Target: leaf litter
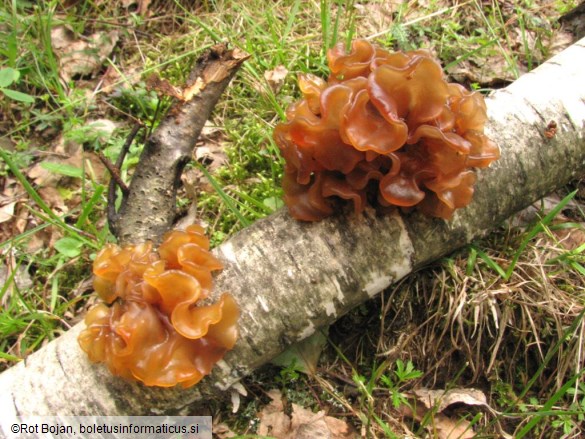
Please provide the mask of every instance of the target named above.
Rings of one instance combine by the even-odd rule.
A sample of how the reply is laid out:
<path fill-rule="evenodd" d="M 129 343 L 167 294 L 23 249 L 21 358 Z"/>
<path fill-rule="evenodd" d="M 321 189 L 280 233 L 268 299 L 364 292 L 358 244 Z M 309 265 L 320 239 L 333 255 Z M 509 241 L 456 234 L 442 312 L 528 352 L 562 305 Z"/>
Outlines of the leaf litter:
<path fill-rule="evenodd" d="M 96 32 L 86 37 L 82 36 L 77 36 L 71 29 L 66 26 L 56 26 L 51 31 L 51 43 L 59 62 L 60 71 L 59 72 L 61 77 L 66 85 L 71 79 L 87 76 L 93 76 L 101 69 L 112 52 L 118 41 L 119 37 L 119 32 L 115 30 L 107 32 Z"/>
<path fill-rule="evenodd" d="M 272 401 L 262 409 L 258 415 L 260 421 L 257 433 L 261 436 L 271 436 L 280 439 L 319 439 L 323 438 L 336 439 L 347 439 L 359 437 L 345 421 L 326 415 L 326 412 L 322 410 L 315 413 L 296 404 L 292 403 L 290 415 L 286 413 L 286 409 L 283 397 L 281 391 L 277 389 L 273 389 L 267 392 Z"/>

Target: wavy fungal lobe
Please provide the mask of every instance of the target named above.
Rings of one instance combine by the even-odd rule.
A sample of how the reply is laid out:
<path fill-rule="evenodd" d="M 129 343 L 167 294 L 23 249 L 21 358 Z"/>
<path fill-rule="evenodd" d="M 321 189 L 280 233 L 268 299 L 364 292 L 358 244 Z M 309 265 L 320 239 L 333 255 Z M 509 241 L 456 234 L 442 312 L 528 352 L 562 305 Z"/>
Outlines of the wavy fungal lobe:
<path fill-rule="evenodd" d="M 186 388 L 200 381 L 236 342 L 239 308 L 230 294 L 223 294 L 217 303 L 203 305 L 198 303 L 209 296 L 212 285 L 211 272 L 222 268 L 222 264 L 209 252 L 209 241 L 200 226 L 194 225 L 183 231 L 173 231 L 167 234 L 157 253 L 153 251 L 151 243 L 123 247 L 109 244 L 99 253 L 93 265 L 95 290 L 104 302 L 92 307 L 85 318 L 86 328 L 79 336 L 79 344 L 93 362 L 104 362 L 114 375 L 140 381 L 149 386 L 171 387 L 180 384 Z"/>
<path fill-rule="evenodd" d="M 303 99 L 287 108 L 287 122 L 276 125 L 274 138 L 286 162 L 283 184 L 285 201 L 292 216 L 299 220 L 317 221 L 334 213 L 334 198 L 352 201 L 355 212 L 361 212 L 367 204 L 377 207 L 397 206 L 404 209 L 417 208 L 429 215 L 450 220 L 454 211 L 471 203 L 476 178 L 473 168 L 484 168 L 499 157 L 499 148 L 482 133 L 487 119 L 485 101 L 480 93 L 469 91 L 459 85 L 446 82 L 439 63 L 425 50 L 392 53 L 363 40 L 356 40 L 348 54 L 340 43 L 328 52 L 328 61 L 331 74 L 327 82 L 313 75 L 303 74 L 298 77 Z"/>

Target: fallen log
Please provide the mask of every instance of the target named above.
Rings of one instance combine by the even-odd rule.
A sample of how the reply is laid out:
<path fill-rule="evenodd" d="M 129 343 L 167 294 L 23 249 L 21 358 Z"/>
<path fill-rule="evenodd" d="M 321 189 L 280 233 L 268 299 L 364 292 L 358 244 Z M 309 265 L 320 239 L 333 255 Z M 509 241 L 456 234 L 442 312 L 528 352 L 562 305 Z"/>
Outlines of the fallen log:
<path fill-rule="evenodd" d="M 450 223 L 417 214 L 378 216 L 369 211 L 360 216 L 341 215 L 311 224 L 296 222 L 283 210 L 248 227 L 215 250 L 215 254 L 224 262 L 225 268 L 215 280 L 215 296 L 229 290 L 242 309 L 239 341 L 207 378 L 190 390 L 150 388 L 111 376 L 104 366 L 91 364 L 77 345 L 77 336 L 84 325 L 79 325 L 25 360 L 0 375 L 0 408 L 5 419 L 18 415 L 120 415 L 197 413 L 197 405 L 229 394 L 228 389 L 241 378 L 273 358 L 293 343 L 311 335 L 317 328 L 330 324 L 357 305 L 373 297 L 410 272 L 490 231 L 505 219 L 553 190 L 582 175 L 585 171 L 585 40 L 581 40 L 508 87 L 493 94 L 487 102 L 490 121 L 486 131 L 500 146 L 503 157 L 488 169 L 479 172 L 474 200 L 467 208 L 458 210 Z M 550 137 L 549 122 L 556 123 L 556 134 Z"/>

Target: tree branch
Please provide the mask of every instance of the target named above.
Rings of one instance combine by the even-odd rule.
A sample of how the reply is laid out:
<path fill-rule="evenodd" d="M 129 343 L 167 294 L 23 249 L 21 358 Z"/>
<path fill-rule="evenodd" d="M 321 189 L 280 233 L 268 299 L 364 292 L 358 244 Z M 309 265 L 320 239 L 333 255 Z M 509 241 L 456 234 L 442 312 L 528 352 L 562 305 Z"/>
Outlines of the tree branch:
<path fill-rule="evenodd" d="M 113 227 L 121 244 L 144 241 L 149 239 L 157 243 L 165 232 L 172 228 L 176 210 L 176 194 L 184 166 L 191 158 L 192 151 L 203 127 L 224 90 L 241 64 L 248 58 L 247 54 L 236 49 L 228 51 L 225 45 L 218 45 L 198 59 L 191 73 L 186 87 L 181 94 L 181 98 L 172 106 L 167 115 L 147 141 L 132 179 L 127 197 L 125 196 Z"/>

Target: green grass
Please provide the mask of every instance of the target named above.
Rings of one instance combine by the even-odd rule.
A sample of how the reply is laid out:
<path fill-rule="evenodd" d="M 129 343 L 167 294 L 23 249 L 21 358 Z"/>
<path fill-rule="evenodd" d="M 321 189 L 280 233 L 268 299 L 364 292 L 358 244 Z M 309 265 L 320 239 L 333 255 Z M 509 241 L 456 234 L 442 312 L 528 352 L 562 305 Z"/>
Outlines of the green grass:
<path fill-rule="evenodd" d="M 3 190 L 16 186 L 22 195 L 16 211 L 20 220 L 0 224 L 2 262 L 9 270 L 0 291 L 0 364 L 4 368 L 16 363 L 82 318 L 91 288 L 90 262 L 103 243 L 113 240 L 105 222 L 107 183 L 93 154 L 101 152 L 113 163 L 133 126 L 144 126 L 121 170 L 121 177 L 129 182 L 145 136 L 155 128 L 171 102 L 146 88 L 146 78 L 154 72 L 180 87 L 197 56 L 217 42 L 228 42 L 252 55 L 222 97 L 212 117 L 227 164 L 210 172 L 206 163 L 193 163 L 189 168 L 201 176 L 195 198 L 181 191 L 179 205 L 185 208 L 195 201 L 199 218 L 207 224 L 215 246 L 237 231 L 281 207 L 283 162 L 271 136 L 274 125 L 285 118 L 286 108 L 300 96 L 295 77 L 304 71 L 327 77 L 326 49 L 359 36 L 393 49 L 432 48 L 448 71 L 476 69 L 489 58 L 506 77 L 492 76 L 495 86 L 511 80 L 546 59 L 558 17 L 576 2 L 515 2 L 511 9 L 499 2 L 427 3 L 407 2 L 388 13 L 388 2 L 343 0 L 250 2 L 204 1 L 194 10 L 189 2 L 169 1 L 151 2 L 151 16 L 140 16 L 116 2 L 78 2 L 66 9 L 59 0 L 36 2 L 4 1 L 0 7 L 0 180 Z M 271 369 L 257 372 L 247 383 L 260 394 L 273 387 L 281 387 L 290 400 L 315 410 L 326 409 L 372 436 L 400 436 L 411 430 L 422 437 L 435 420 L 433 411 L 421 421 L 406 418 L 395 412 L 410 391 L 423 385 L 440 389 L 481 385 L 491 406 L 505 415 L 499 416 L 479 411 L 464 414 L 480 434 L 493 435 L 499 422 L 519 437 L 579 434 L 585 413 L 585 389 L 582 378 L 582 317 L 584 258 L 585 244 L 564 250 L 555 232 L 583 228 L 576 220 L 559 224 L 554 220 L 576 194 L 572 193 L 525 232 L 503 230 L 439 262 L 435 267 L 411 277 L 386 294 L 351 313 L 335 325 L 317 376 L 307 376 Z M 63 25 L 72 30 L 76 38 L 96 32 L 119 31 L 120 43 L 94 76 L 63 80 L 51 41 L 51 29 Z M 232 415 L 227 407 L 222 413 L 244 437 L 253 437 L 260 402 L 249 397 L 241 414 Z M 57 208 L 43 187 L 28 175 L 32 166 L 39 164 L 54 177 L 53 187 L 65 207 Z M 80 146 L 86 154 L 79 166 L 55 159 L 57 145 Z M 264 75 L 282 65 L 288 72 L 280 88 L 273 88 Z M 396 344 L 399 332 L 411 334 L 397 358 L 380 358 Z M 105 118 L 117 126 L 104 133 L 92 123 Z M 418 306 L 430 309 L 423 322 L 411 312 Z M 462 80 L 480 89 L 490 86 L 464 76 Z M 27 271 L 32 284 L 27 287 L 17 269 Z"/>

